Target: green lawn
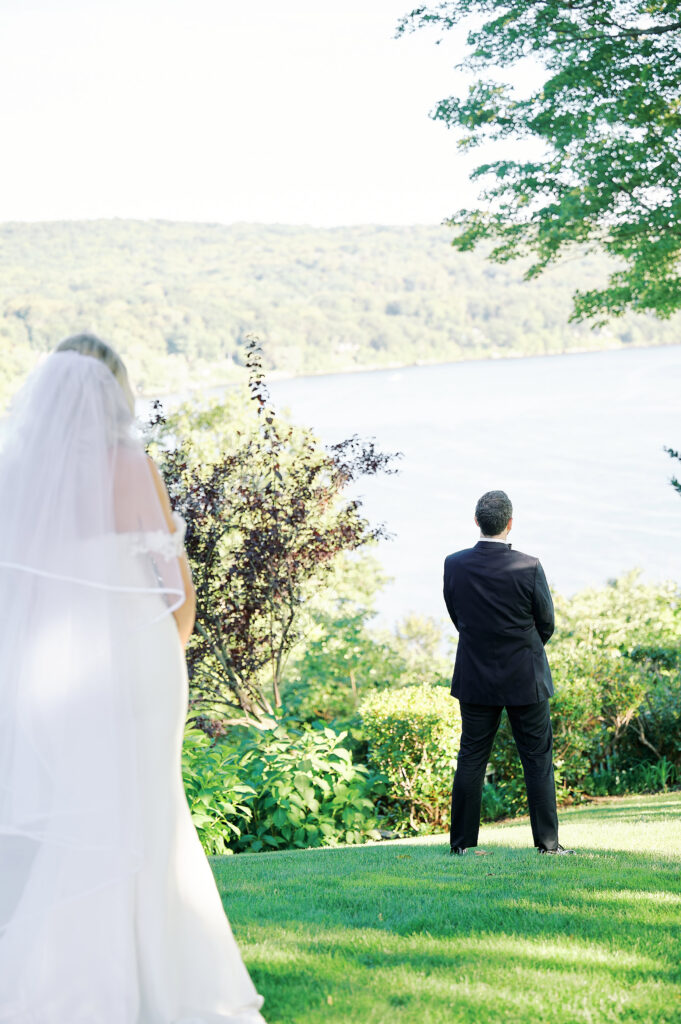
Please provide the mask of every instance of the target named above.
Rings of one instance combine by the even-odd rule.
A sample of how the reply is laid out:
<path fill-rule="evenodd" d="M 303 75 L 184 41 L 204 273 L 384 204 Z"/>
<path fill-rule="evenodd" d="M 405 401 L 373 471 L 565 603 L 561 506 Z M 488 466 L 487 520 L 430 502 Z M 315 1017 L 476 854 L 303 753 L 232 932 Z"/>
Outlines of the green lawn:
<path fill-rule="evenodd" d="M 561 842 L 578 850 L 577 857 L 541 857 L 531 846 L 529 824 L 523 819 L 482 829 L 480 843 L 491 855 L 450 858 L 445 836 L 357 847 L 215 858 L 213 866 L 226 908 L 249 970 L 265 1000 L 264 1014 L 269 1024 L 357 1022 L 363 1024 L 484 1024 L 648 1022 L 679 1024 L 681 1015 L 681 793 L 615 799 L 562 812 Z"/>

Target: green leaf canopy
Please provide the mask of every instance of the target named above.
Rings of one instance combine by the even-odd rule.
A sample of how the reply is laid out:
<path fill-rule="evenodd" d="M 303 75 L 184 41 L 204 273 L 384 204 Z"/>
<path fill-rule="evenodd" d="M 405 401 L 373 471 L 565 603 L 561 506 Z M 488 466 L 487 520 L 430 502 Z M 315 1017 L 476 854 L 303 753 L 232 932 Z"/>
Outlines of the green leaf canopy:
<path fill-rule="evenodd" d="M 433 25 L 444 31 L 469 27 L 467 55 L 458 68 L 478 75 L 465 98 L 451 97 L 441 100 L 432 116 L 460 133 L 460 146 L 467 149 L 489 141 L 502 145 L 505 158 L 479 165 L 472 176 L 487 178 L 480 209 L 461 209 L 448 222 L 458 231 L 453 245 L 467 251 L 485 239 L 494 242 L 491 258 L 499 262 L 530 256 L 529 278 L 538 274 L 576 244 L 589 250 L 603 249 L 616 263 L 605 285 L 576 292 L 573 318 L 601 323 L 630 309 L 667 317 L 680 308 L 681 206 L 681 3 L 656 0 L 451 0 L 434 7 L 420 7 L 404 19 L 398 31 Z M 540 65 L 536 84 L 527 95 L 500 81 L 498 71 L 520 65 L 528 59 Z"/>

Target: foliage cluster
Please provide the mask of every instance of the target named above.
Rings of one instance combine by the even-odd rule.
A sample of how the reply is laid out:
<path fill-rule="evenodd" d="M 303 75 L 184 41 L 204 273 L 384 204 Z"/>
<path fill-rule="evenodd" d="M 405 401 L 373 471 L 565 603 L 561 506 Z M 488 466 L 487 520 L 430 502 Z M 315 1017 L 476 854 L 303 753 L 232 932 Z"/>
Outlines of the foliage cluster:
<path fill-rule="evenodd" d="M 388 689 L 393 690 L 425 684 L 447 684 L 451 671 L 451 658 L 443 650 L 442 628 L 434 620 L 413 614 L 408 616 L 391 631 L 378 629 L 372 625 L 375 590 L 383 579 L 366 558 L 334 577 L 334 586 L 345 586 L 322 610 L 313 611 L 309 634 L 300 654 L 287 669 L 284 691 L 286 708 L 302 720 L 355 722 L 362 701 L 370 694 Z M 348 583 L 359 587 L 361 581 L 362 590 L 353 595 L 344 590 Z"/>
<path fill-rule="evenodd" d="M 240 752 L 223 744 L 212 742 L 205 732 L 197 728 L 187 727 L 184 734 L 182 757 L 182 769 L 184 788 L 194 824 L 207 855 L 219 855 L 232 852 L 232 846 L 240 839 L 245 826 L 252 820 L 252 803 L 258 791 L 246 780 L 250 778 L 249 765 L 251 758 L 249 751 Z"/>
<path fill-rule="evenodd" d="M 548 648 L 556 691 L 552 704 L 557 791 L 560 801 L 570 802 L 591 794 L 657 791 L 681 780 L 681 595 L 675 585 L 644 585 L 634 572 L 604 588 L 582 592 L 569 600 L 556 598 L 558 629 Z M 384 820 L 397 831 L 437 828 L 446 823 L 453 765 L 460 733 L 457 705 L 444 686 L 425 686 L 378 690 L 363 699 L 360 714 L 371 766 L 387 775 L 389 790 L 380 805 Z M 504 715 L 491 758 L 492 779 L 483 789 L 483 817 L 488 820 L 527 810 L 523 775 L 509 723 Z"/>
<path fill-rule="evenodd" d="M 524 283 L 520 269 L 488 264 L 483 254 L 454 252 L 446 229 L 434 227 L 348 227 L 332 229 L 254 225 L 218 225 L 118 220 L 0 225 L 0 407 L 38 357 L 74 330 L 94 330 L 116 347 L 127 362 L 131 378 L 147 394 L 182 391 L 243 379 L 248 333 L 262 336 L 267 370 L 286 375 L 512 355 L 540 355 L 567 351 L 678 342 L 678 328 L 644 316 L 630 316 L 603 331 L 568 323 L 572 293 L 606 277 L 608 264 L 591 256 L 575 260 L 539 281 Z"/>
<path fill-rule="evenodd" d="M 423 684 L 378 692 L 365 697 L 360 708 L 362 726 L 367 739 L 369 764 L 384 773 L 389 783 L 389 797 L 384 806 L 385 817 L 399 832 L 406 823 L 414 830 L 442 828 L 448 820 L 453 768 L 460 741 L 461 725 L 458 703 L 452 699 L 446 687 Z"/>
<path fill-rule="evenodd" d="M 261 732 L 251 727 L 237 726 L 215 741 L 198 729 L 186 730 L 183 757 L 183 775 L 192 817 L 206 851 L 210 854 L 351 844 L 379 838 L 375 805 L 385 789 L 382 777 L 361 764 L 355 764 L 345 742 L 347 734 L 328 728 L 280 726 Z"/>
<path fill-rule="evenodd" d="M 577 290 L 574 317 L 602 322 L 631 309 L 667 317 L 681 307 L 681 193 L 678 188 L 681 165 L 681 73 L 678 60 L 681 32 L 678 3 L 641 0 L 447 0 L 432 7 L 419 6 L 401 27 L 435 26 L 444 33 L 466 24 L 468 49 L 458 69 L 476 76 L 466 95 L 443 98 L 432 115 L 455 130 L 464 149 L 490 141 L 497 144 L 498 157 L 477 167 L 472 176 L 491 179 L 477 208 L 460 210 L 449 222 L 458 230 L 453 244 L 463 252 L 493 241 L 492 259 L 503 262 L 532 255 L 528 277 L 534 277 L 576 246 L 604 252 L 617 262 L 606 284 Z M 533 84 L 527 92 L 500 80 L 509 67 L 524 65 L 530 58 L 533 64 Z"/>
<path fill-rule="evenodd" d="M 681 778 L 681 595 L 675 584 L 645 585 L 633 572 L 604 588 L 585 591 L 568 600 L 556 598 L 557 630 L 547 649 L 556 691 L 551 703 L 554 732 L 554 756 L 559 797 L 578 800 L 583 793 L 604 794 L 662 788 Z M 505 717 L 492 754 L 495 794 L 488 796 L 496 811 L 493 816 L 526 808 L 522 770 Z"/>
<path fill-rule="evenodd" d="M 213 744 L 204 734 L 189 733 L 195 751 L 185 768 L 185 780 L 204 843 L 210 851 L 277 848 L 370 839 L 378 826 L 398 835 L 439 829 L 446 825 L 453 769 L 460 733 L 458 706 L 449 694 L 443 675 L 426 674 L 424 653 L 434 641 L 434 626 L 414 620 L 403 627 L 401 637 L 377 636 L 378 663 L 371 661 L 372 679 L 359 674 L 356 694 L 343 676 L 342 648 L 316 652 L 317 670 L 308 676 L 294 665 L 295 685 L 290 710 L 295 716 L 306 706 L 310 720 L 268 730 L 227 727 Z M 569 600 L 556 597 L 558 629 L 548 648 L 557 692 L 552 701 L 558 795 L 562 802 L 578 801 L 589 795 L 658 791 L 681 781 L 681 654 L 678 643 L 681 620 L 681 595 L 675 585 L 644 585 L 634 572 L 604 588 L 584 592 Z M 492 779 L 483 790 L 483 817 L 489 820 L 526 810 L 522 771 L 508 724 L 504 717 L 491 758 Z M 349 720 L 346 727 L 321 721 L 337 706 Z M 367 627 L 350 659 L 370 649 L 372 631 Z M 323 664 L 338 666 L 338 676 L 329 675 L 324 692 Z M 435 647 L 435 666 L 444 669 L 447 658 Z M 308 705 L 303 704 L 306 684 L 313 691 Z M 310 666 L 306 650 L 296 665 Z M 408 671 L 409 645 L 416 669 Z M 341 780 L 339 769 L 353 773 Z"/>

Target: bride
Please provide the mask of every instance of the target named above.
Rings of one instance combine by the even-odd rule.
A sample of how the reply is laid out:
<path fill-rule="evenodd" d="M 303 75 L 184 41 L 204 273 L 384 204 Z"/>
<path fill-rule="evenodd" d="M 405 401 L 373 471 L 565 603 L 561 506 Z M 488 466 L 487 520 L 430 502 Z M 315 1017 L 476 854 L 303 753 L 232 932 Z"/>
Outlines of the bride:
<path fill-rule="evenodd" d="M 184 523 L 172 514 L 162 478 L 132 433 L 133 400 L 124 365 L 112 349 L 91 334 L 67 338 L 30 376 L 5 423 L 0 454 L 0 1023 L 14 1024 L 262 1024 L 261 1005 L 225 917 L 211 871 L 193 827 L 182 787 L 180 756 L 188 689 L 182 648 L 193 628 L 194 594 L 183 545 Z"/>

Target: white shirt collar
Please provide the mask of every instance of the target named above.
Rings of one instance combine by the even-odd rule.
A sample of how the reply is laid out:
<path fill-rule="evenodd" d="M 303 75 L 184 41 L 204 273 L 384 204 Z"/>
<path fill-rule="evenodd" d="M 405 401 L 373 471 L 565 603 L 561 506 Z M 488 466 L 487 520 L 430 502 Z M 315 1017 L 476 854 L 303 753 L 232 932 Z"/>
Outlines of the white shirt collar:
<path fill-rule="evenodd" d="M 497 543 L 508 545 L 510 542 L 506 539 L 487 537 L 482 535 L 479 537 L 479 541 Z"/>

